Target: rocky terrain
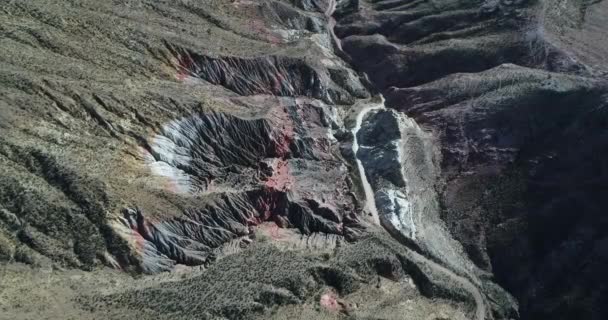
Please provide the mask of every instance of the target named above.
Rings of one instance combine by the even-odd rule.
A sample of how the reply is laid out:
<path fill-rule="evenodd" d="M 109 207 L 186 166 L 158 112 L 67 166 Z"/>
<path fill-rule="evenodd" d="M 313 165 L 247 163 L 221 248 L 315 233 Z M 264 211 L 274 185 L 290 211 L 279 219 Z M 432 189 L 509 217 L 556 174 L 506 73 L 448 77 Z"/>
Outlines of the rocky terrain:
<path fill-rule="evenodd" d="M 608 1 L 566 0 L 255 0 L 133 0 L 99 1 L 3 0 L 0 13 L 0 319 L 605 319 L 607 311 L 608 223 L 607 217 L 608 155 Z"/>

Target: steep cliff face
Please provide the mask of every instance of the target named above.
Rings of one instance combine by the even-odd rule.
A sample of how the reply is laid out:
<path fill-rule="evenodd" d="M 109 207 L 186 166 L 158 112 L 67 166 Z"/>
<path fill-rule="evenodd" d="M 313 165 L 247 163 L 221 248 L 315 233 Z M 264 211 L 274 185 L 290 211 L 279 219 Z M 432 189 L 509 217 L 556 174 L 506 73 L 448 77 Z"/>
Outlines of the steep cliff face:
<path fill-rule="evenodd" d="M 0 13 L 3 51 L 0 57 L 0 257 L 7 269 L 0 306 L 15 319 L 41 315 L 22 306 L 28 295 L 52 295 L 71 317 L 183 319 L 315 318 L 458 319 L 518 319 L 518 303 L 499 284 L 519 298 L 523 318 L 567 318 L 577 313 L 601 319 L 606 295 L 602 286 L 605 246 L 602 187 L 606 185 L 605 140 L 607 82 L 601 40 L 604 3 L 562 3 L 538 2 L 297 0 L 229 1 L 39 1 L 7 1 Z M 35 271 L 49 269 L 58 289 L 49 289 L 35 280 Z M 74 269 L 87 270 L 79 284 L 72 283 Z M 124 273 L 147 274 L 140 279 L 127 278 Z M 24 270 L 20 262 L 39 269 Z"/>

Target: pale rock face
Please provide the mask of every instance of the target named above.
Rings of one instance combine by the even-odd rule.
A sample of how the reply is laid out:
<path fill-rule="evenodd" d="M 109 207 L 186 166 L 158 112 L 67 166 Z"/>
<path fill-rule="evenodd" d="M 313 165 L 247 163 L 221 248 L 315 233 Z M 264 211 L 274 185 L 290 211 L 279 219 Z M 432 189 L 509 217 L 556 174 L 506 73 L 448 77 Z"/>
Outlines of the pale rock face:
<path fill-rule="evenodd" d="M 163 133 L 156 136 L 151 143 L 151 152 L 144 151 L 146 162 L 150 167 L 152 174 L 167 178 L 174 188 L 173 190 L 178 193 L 189 193 L 192 189 L 190 176 L 181 169 L 189 166 L 191 159 L 189 152 L 189 148 L 192 144 L 192 137 L 196 135 L 196 131 L 192 128 L 183 128 L 186 121 L 175 121 L 165 126 L 162 131 Z"/>
<path fill-rule="evenodd" d="M 405 236 L 414 240 L 416 240 L 416 226 L 414 222 L 414 212 L 406 194 L 401 191 L 392 189 L 383 189 L 376 192 L 375 199 L 381 213 L 381 218 L 384 222 L 383 223 L 389 225 Z"/>

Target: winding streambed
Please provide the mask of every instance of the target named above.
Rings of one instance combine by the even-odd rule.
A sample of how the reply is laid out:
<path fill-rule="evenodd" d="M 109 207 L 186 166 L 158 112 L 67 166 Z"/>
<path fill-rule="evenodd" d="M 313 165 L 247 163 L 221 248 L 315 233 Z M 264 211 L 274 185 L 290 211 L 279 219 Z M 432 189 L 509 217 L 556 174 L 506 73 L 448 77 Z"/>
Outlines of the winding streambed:
<path fill-rule="evenodd" d="M 355 125 L 351 131 L 353 135 L 352 149 L 358 169 L 362 186 L 364 190 L 365 200 L 364 212 L 371 214 L 374 223 L 381 226 L 380 220 L 376 204 L 374 191 L 367 178 L 363 164 L 357 155 L 357 153 L 360 147 L 358 142 L 357 135 L 361 127 L 363 120 L 368 112 L 375 110 L 385 109 L 385 98 L 380 94 L 381 103 L 367 105 L 358 112 Z M 485 320 L 488 311 L 486 307 L 486 300 L 479 287 L 466 277 L 457 274 L 446 267 L 414 251 L 411 251 L 412 255 L 418 259 L 421 263 L 426 263 L 429 267 L 437 272 L 445 274 L 449 278 L 460 286 L 471 295 L 476 305 L 474 314 L 475 320 Z M 334 29 L 337 23 L 333 15 L 337 7 L 337 0 L 329 0 L 327 10 L 324 12 L 328 20 L 330 36 L 335 43 L 337 50 L 342 51 L 341 41 L 335 34 Z M 412 229 L 412 238 L 415 238 L 416 230 Z M 399 158 L 401 163 L 402 154 L 400 149 Z M 412 218 L 411 224 L 414 228 L 414 222 Z"/>
<path fill-rule="evenodd" d="M 368 104 L 357 113 L 355 125 L 351 131 L 354 137 L 352 147 L 360 176 L 361 183 L 364 190 L 365 198 L 365 203 L 364 212 L 371 214 L 374 223 L 381 226 L 391 233 L 390 228 L 387 224 L 399 225 L 400 221 L 385 221 L 381 224 L 378 210 L 376 204 L 375 193 L 366 175 L 364 165 L 357 155 L 360 148 L 367 148 L 364 146 L 360 146 L 357 135 L 362 125 L 366 115 L 371 111 L 385 109 L 385 98 L 380 94 L 380 102 Z M 474 320 L 485 320 L 487 311 L 484 296 L 478 287 L 470 279 L 451 270 L 447 267 L 424 256 L 415 251 L 411 251 L 412 257 L 417 260 L 422 264 L 426 264 L 429 268 L 449 278 L 470 294 L 473 299 L 476 306 Z M 406 195 L 404 195 L 398 199 L 395 195 L 398 190 L 390 190 L 389 197 L 393 196 L 391 201 L 401 204 L 401 210 L 412 210 Z M 413 211 L 406 214 L 402 213 L 397 216 L 409 216 L 411 232 L 410 238 L 414 241 L 416 232 L 413 217 Z M 403 151 L 397 146 L 399 161 L 400 165 L 403 157 Z"/>
<path fill-rule="evenodd" d="M 378 225 L 380 225 L 380 221 L 375 202 L 374 192 L 366 176 L 364 167 L 360 159 L 358 158 L 357 153 L 360 147 L 359 147 L 357 135 L 361 127 L 364 118 L 367 113 L 371 111 L 385 108 L 384 104 L 385 100 L 383 96 L 380 96 L 381 102 L 377 104 L 371 104 L 361 109 L 357 115 L 355 127 L 351 131 L 354 137 L 353 139 L 352 148 L 354 154 L 365 196 L 365 204 L 364 211 L 370 213 L 374 222 Z"/>

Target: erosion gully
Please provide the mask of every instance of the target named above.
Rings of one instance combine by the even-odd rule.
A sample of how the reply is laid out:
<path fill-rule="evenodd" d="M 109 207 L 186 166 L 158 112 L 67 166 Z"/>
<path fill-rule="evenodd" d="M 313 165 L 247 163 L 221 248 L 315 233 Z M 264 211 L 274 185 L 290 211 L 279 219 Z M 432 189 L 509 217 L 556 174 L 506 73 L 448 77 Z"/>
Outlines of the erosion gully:
<path fill-rule="evenodd" d="M 352 147 L 365 196 L 365 205 L 364 210 L 371 214 L 374 223 L 381 225 L 374 197 L 374 191 L 367 178 L 364 167 L 361 161 L 357 156 L 357 152 L 360 147 L 357 139 L 357 135 L 366 116 L 370 112 L 386 108 L 384 103 L 385 101 L 384 97 L 380 95 L 381 103 L 371 104 L 364 107 L 357 113 L 355 126 L 351 131 L 354 137 Z M 414 258 L 426 264 L 436 272 L 444 274 L 458 284 L 474 298 L 476 306 L 475 315 L 475 320 L 485 320 L 487 313 L 486 306 L 487 302 L 483 293 L 473 282 L 466 277 L 457 274 L 451 270 L 440 264 L 412 250 L 411 253 Z M 342 51 L 342 47 L 340 39 L 336 36 L 334 29 L 336 25 L 336 19 L 333 17 L 337 7 L 337 0 L 328 0 L 328 5 L 325 14 L 328 20 L 329 30 L 332 38 L 335 42 L 335 46 L 337 50 Z"/>

